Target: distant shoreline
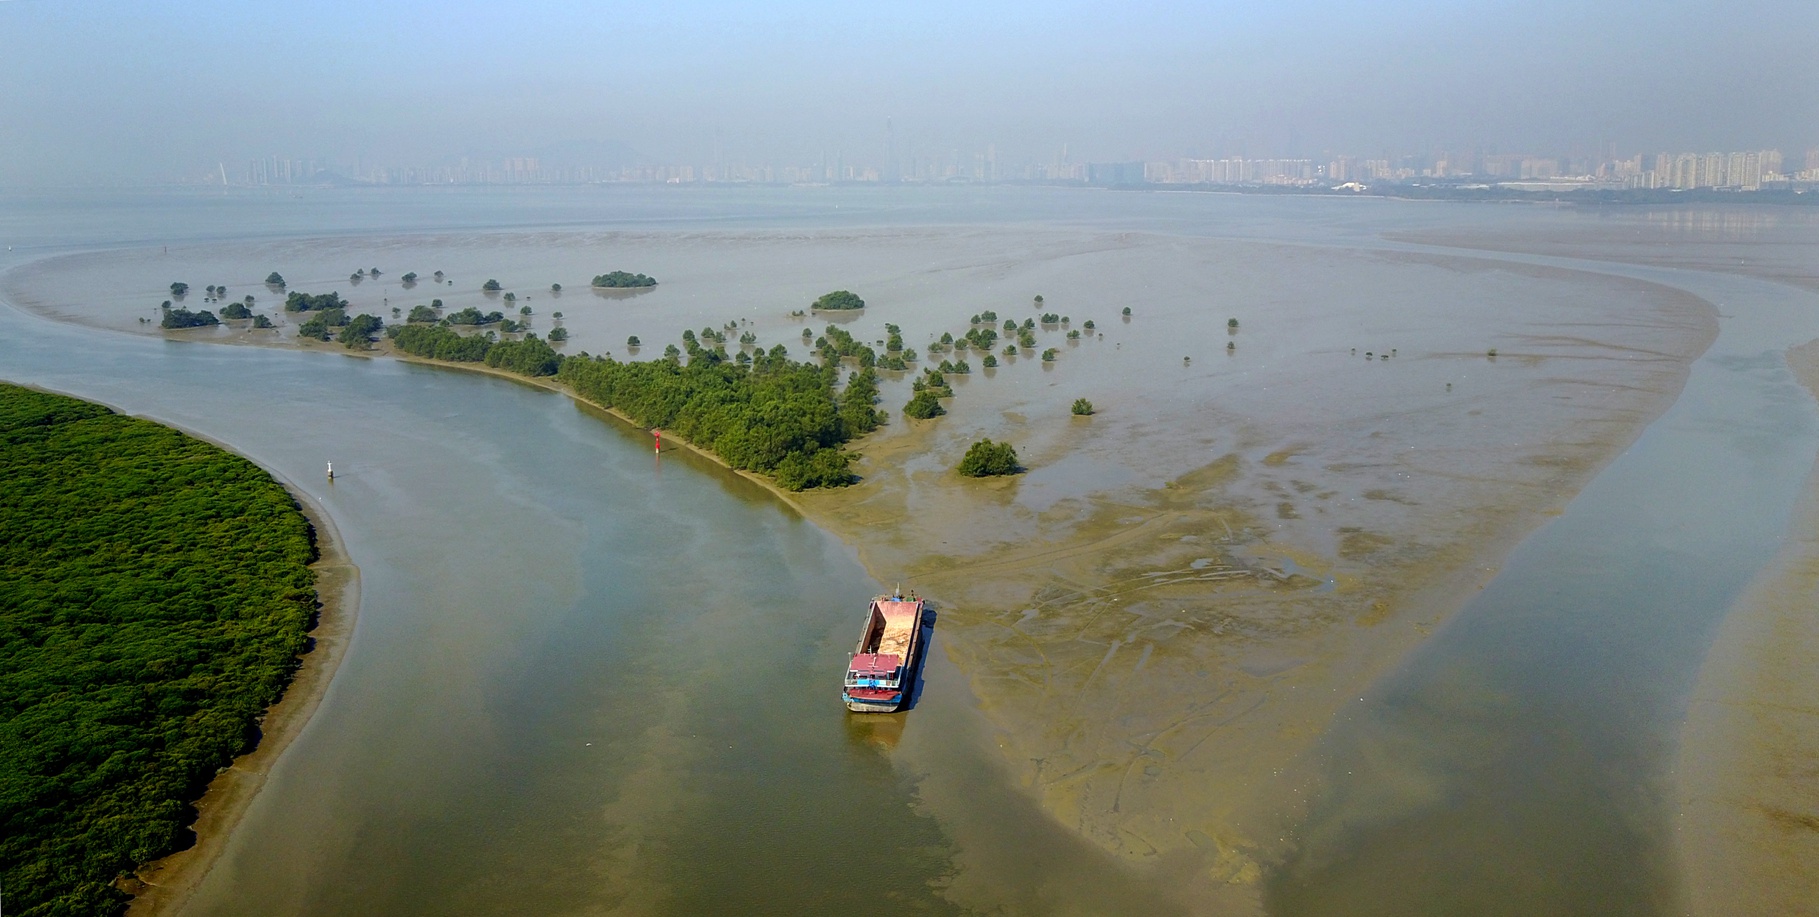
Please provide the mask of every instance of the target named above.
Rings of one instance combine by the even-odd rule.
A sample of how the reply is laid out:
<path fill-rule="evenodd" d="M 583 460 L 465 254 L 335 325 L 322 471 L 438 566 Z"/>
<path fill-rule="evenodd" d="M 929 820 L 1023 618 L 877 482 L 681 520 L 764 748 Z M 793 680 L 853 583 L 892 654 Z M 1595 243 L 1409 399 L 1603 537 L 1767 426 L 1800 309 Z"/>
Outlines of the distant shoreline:
<path fill-rule="evenodd" d="M 1485 185 L 1444 184 L 1422 185 L 1393 184 L 1368 186 L 1363 190 L 1342 190 L 1326 187 L 1263 186 L 1147 183 L 1138 185 L 1090 186 L 1123 191 L 1171 191 L 1189 193 L 1224 193 L 1270 196 L 1290 196 L 1479 203 L 1531 203 L 1628 206 L 1709 204 L 1797 206 L 1819 206 L 1819 192 L 1774 189 L 1749 192 L 1724 191 L 1713 189 L 1604 189 L 1584 188 L 1529 191 Z"/>
<path fill-rule="evenodd" d="M 1382 184 L 1363 182 L 1364 190 L 1336 188 L 1325 183 L 1311 186 L 1195 183 L 1091 183 L 1073 180 L 965 181 L 933 182 L 875 182 L 857 181 L 793 182 L 677 183 L 597 181 L 537 183 L 538 187 L 615 187 L 658 188 L 685 193 L 692 188 L 711 189 L 729 186 L 782 189 L 793 188 L 919 188 L 976 187 L 1047 188 L 1059 190 L 1132 191 L 1381 199 L 1491 203 L 1559 203 L 1595 205 L 1676 205 L 1689 203 L 1788 206 L 1819 206 L 1819 190 L 1773 188 L 1748 191 L 1709 188 L 1681 189 L 1576 188 L 1557 190 L 1527 190 L 1505 187 L 1498 181 L 1437 182 L 1430 184 Z M 507 189 L 522 186 L 482 183 L 460 184 L 398 184 L 367 182 L 335 176 L 336 180 L 284 185 L 231 185 L 238 189 L 341 190 L 445 189 L 450 188 Z"/>

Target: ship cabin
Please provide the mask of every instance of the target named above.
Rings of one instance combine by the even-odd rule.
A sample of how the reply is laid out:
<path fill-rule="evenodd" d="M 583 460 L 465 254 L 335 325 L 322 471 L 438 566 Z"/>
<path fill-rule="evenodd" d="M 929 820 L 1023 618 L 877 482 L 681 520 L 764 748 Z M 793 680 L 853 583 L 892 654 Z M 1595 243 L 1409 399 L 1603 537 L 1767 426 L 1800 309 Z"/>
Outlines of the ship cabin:
<path fill-rule="evenodd" d="M 900 689 L 902 678 L 902 658 L 894 654 L 867 653 L 854 656 L 846 674 L 845 685 L 850 695 L 869 696 L 894 693 Z M 869 689 L 857 693 L 853 689 Z"/>

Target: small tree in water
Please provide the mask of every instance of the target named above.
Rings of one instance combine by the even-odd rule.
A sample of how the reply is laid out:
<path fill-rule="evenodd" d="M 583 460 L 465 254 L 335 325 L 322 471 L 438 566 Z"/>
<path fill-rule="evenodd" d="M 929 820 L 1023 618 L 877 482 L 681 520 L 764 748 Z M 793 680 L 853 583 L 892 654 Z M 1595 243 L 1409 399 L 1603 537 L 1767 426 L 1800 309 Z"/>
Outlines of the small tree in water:
<path fill-rule="evenodd" d="M 937 394 L 933 389 L 921 388 L 911 399 L 904 408 L 905 415 L 914 419 L 927 419 L 945 414 L 945 410 L 939 403 Z"/>
<path fill-rule="evenodd" d="M 1013 447 L 1008 443 L 997 443 L 987 438 L 974 443 L 968 450 L 958 467 L 960 474 L 976 477 L 1008 475 L 1019 473 L 1023 470 L 1019 463 Z"/>
<path fill-rule="evenodd" d="M 1080 416 L 1089 416 L 1095 413 L 1094 407 L 1090 401 L 1084 398 L 1078 398 L 1073 402 L 1072 409 L 1072 414 Z"/>

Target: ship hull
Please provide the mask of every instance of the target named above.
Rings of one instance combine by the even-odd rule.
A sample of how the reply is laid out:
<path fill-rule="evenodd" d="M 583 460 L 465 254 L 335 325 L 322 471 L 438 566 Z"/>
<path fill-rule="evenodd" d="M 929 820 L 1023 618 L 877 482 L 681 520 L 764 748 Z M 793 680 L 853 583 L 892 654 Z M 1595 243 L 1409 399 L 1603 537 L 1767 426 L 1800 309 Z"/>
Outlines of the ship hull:
<path fill-rule="evenodd" d="M 845 706 L 853 714 L 887 714 L 900 712 L 909 698 L 923 646 L 921 633 L 924 605 L 920 599 L 897 596 L 879 596 L 873 600 L 867 615 L 867 622 L 848 668 L 847 680 L 842 692 Z"/>
<path fill-rule="evenodd" d="M 902 704 L 901 700 L 890 702 L 870 702 L 848 698 L 844 701 L 849 712 L 860 713 L 885 714 L 898 712 L 901 708 Z"/>

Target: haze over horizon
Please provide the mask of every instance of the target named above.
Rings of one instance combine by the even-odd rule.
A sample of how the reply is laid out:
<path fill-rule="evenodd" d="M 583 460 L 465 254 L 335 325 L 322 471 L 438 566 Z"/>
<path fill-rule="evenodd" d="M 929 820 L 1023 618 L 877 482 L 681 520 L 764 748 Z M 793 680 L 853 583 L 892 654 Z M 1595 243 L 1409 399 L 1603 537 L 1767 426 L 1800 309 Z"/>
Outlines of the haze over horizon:
<path fill-rule="evenodd" d="M 806 161 L 829 155 L 877 159 L 890 122 L 900 150 L 997 150 L 1002 156 L 1048 160 L 1065 144 L 1077 160 L 1221 156 L 1377 155 L 1451 149 L 1552 154 L 1781 148 L 1793 153 L 1819 145 L 1819 5 L 1757 0 L 1718 6 L 1674 0 L 1639 9 L 1560 1 L 1400 2 L 1361 13 L 1349 4 L 1159 4 L 1136 10 L 1087 3 L 858 5 L 808 0 L 755 7 L 711 0 L 613 5 L 585 12 L 541 0 L 517 5 L 409 2 L 272 7 L 205 1 L 172 8 L 108 1 L 10 0 L 0 1 L 1 73 L 12 91 L 0 95 L 0 185 L 108 183 L 179 179 L 269 156 L 416 163 L 499 156 L 638 157 L 659 161 Z"/>

